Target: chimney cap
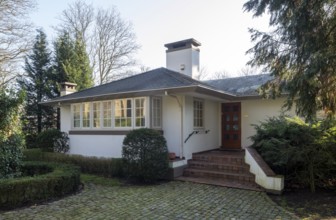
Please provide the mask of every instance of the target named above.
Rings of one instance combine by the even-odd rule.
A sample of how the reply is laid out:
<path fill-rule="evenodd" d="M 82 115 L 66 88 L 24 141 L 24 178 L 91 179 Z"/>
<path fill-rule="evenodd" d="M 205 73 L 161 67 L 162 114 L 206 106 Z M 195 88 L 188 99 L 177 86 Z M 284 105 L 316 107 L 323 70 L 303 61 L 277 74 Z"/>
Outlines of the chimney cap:
<path fill-rule="evenodd" d="M 167 51 L 176 50 L 189 48 L 201 46 L 201 43 L 194 39 L 195 38 L 192 38 L 188 39 L 175 42 L 165 44 L 164 46 L 169 50 Z"/>
<path fill-rule="evenodd" d="M 73 86 L 77 86 L 77 84 L 76 83 L 66 82 L 62 82 L 61 85 L 66 85 Z"/>

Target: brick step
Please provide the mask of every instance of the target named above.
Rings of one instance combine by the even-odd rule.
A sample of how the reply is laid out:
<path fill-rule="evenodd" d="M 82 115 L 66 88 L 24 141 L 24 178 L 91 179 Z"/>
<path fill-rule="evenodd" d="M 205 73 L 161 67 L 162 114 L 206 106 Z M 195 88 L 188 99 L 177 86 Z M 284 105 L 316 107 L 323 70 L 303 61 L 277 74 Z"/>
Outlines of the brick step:
<path fill-rule="evenodd" d="M 245 164 L 244 157 L 245 156 L 237 155 L 233 155 L 235 156 L 229 155 L 225 155 L 207 154 L 193 154 L 192 158 L 193 160 L 210 162 L 217 163 L 225 163 L 230 164 L 243 165 Z"/>
<path fill-rule="evenodd" d="M 188 177 L 193 177 L 210 178 L 223 179 L 233 181 L 239 181 L 251 183 L 255 183 L 255 176 L 252 174 L 247 172 L 245 173 L 237 173 L 226 171 L 220 171 L 205 169 L 200 169 L 186 168 L 184 171 L 183 176 Z"/>
<path fill-rule="evenodd" d="M 220 186 L 234 188 L 247 190 L 260 191 L 264 191 L 264 189 L 258 185 L 254 183 L 250 183 L 237 181 L 233 181 L 221 179 L 211 178 L 213 179 L 207 178 L 202 178 L 188 177 L 182 176 L 175 179 L 181 181 L 186 181 L 191 182 L 205 184 Z"/>
<path fill-rule="evenodd" d="M 236 173 L 248 173 L 250 168 L 247 164 L 237 165 L 239 164 L 221 163 L 217 162 L 217 163 L 214 162 L 202 161 L 191 159 L 192 160 L 188 160 L 188 164 L 189 168 L 200 169 L 212 170 L 219 171 L 228 171 Z"/>

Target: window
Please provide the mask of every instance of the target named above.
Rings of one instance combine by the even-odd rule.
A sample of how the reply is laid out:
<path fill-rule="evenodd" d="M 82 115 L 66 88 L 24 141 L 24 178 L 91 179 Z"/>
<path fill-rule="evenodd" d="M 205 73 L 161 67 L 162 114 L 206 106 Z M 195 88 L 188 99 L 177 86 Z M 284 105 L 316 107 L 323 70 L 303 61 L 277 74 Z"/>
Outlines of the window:
<path fill-rule="evenodd" d="M 153 97 L 152 100 L 152 127 L 155 128 L 161 128 L 162 114 L 161 116 L 162 108 L 162 103 L 161 98 L 155 97 Z"/>
<path fill-rule="evenodd" d="M 82 103 L 82 127 L 85 128 L 89 128 L 90 126 L 90 103 Z"/>
<path fill-rule="evenodd" d="M 193 101 L 194 111 L 194 116 L 193 114 L 194 122 L 194 128 L 203 128 L 203 117 L 204 105 L 203 101 L 199 100 L 195 100 Z"/>
<path fill-rule="evenodd" d="M 100 119 L 101 121 L 100 116 L 100 111 L 101 113 L 100 106 L 100 102 L 96 102 L 92 103 L 93 121 L 93 127 L 96 128 L 100 128 L 101 126 Z"/>
<path fill-rule="evenodd" d="M 145 127 L 145 99 L 143 98 L 139 98 L 135 99 L 135 127 Z"/>
<path fill-rule="evenodd" d="M 73 118 L 72 116 L 73 120 L 73 127 L 76 128 L 80 128 L 81 124 L 80 126 L 80 104 L 75 104 L 72 106 Z"/>
<path fill-rule="evenodd" d="M 77 103 L 71 105 L 71 127 L 75 129 L 119 129 L 124 128 L 128 129 L 135 128 L 145 127 L 148 119 L 146 119 L 147 111 L 147 102 L 145 96 L 140 98 L 130 98 L 113 100 L 105 101 L 89 102 Z M 157 124 L 161 125 L 161 101 L 159 98 L 160 103 L 155 108 L 158 113 L 155 115 L 158 115 L 156 121 L 160 121 Z"/>
<path fill-rule="evenodd" d="M 104 101 L 103 103 L 102 101 L 103 109 L 103 127 L 106 128 L 112 127 L 112 105 L 111 101 Z"/>
<path fill-rule="evenodd" d="M 114 110 L 115 108 L 115 115 L 114 113 L 115 119 L 115 127 L 132 127 L 132 100 L 130 99 L 122 99 L 118 100 L 115 100 L 115 105 Z"/>

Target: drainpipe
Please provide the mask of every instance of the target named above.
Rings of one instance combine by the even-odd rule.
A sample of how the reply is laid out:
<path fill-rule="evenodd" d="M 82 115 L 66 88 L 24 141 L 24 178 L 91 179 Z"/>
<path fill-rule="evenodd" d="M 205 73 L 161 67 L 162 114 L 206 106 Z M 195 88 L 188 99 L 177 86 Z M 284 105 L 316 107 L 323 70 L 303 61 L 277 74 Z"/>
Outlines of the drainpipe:
<path fill-rule="evenodd" d="M 166 92 L 165 90 L 165 95 L 167 95 L 173 98 L 175 98 L 180 108 L 181 114 L 181 127 L 180 134 L 181 132 L 180 145 L 180 155 L 181 159 L 183 158 L 184 154 L 184 144 L 183 140 L 184 134 L 183 130 L 184 132 L 183 114 L 183 105 L 177 96 L 175 95 L 168 94 L 167 90 Z"/>

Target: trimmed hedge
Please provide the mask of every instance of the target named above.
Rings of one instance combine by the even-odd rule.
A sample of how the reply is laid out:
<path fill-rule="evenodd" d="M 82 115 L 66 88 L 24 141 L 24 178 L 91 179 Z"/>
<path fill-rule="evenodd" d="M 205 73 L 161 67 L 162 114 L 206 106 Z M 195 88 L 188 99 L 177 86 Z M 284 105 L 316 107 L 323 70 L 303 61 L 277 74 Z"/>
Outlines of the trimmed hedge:
<path fill-rule="evenodd" d="M 136 180 L 142 182 L 152 183 L 158 180 L 163 179 L 167 176 L 168 172 L 168 150 L 165 138 L 157 131 L 152 129 L 146 128 L 143 128 L 134 130 L 127 134 L 123 141 L 122 156 L 125 167 L 125 172 L 128 177 Z"/>
<path fill-rule="evenodd" d="M 32 175 L 24 177 L 8 179 L 0 181 L 0 205 L 1 209 L 9 209 L 19 207 L 25 205 L 61 197 L 68 194 L 76 192 L 78 190 L 80 183 L 80 175 L 79 168 L 74 166 L 54 163 L 38 162 L 33 162 L 29 161 L 24 163 L 23 169 L 25 173 Z M 49 170 L 52 171 L 41 175 L 35 175 L 40 172 L 45 172 Z"/>
<path fill-rule="evenodd" d="M 58 153 L 44 152 L 40 149 L 28 149 L 23 151 L 24 156 L 24 160 L 45 161 L 56 162 L 60 163 L 73 164 L 79 166 L 81 170 L 81 172 L 90 174 L 94 174 L 106 177 L 123 177 L 123 163 L 121 158 L 107 158 L 89 157 L 78 155 L 73 155 Z"/>

